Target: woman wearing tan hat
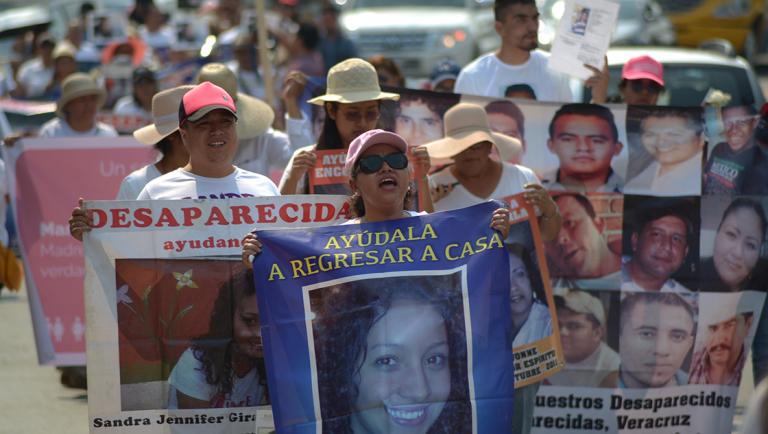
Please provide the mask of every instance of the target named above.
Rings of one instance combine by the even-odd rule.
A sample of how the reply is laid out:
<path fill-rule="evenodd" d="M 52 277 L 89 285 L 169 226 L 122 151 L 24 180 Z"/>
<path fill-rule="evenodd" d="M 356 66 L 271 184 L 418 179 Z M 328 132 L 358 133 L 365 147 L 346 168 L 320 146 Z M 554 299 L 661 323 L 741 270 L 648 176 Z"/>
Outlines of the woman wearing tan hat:
<path fill-rule="evenodd" d="M 333 66 L 327 74 L 327 93 L 312 99 L 308 103 L 323 106 L 326 114 L 325 121 L 316 145 L 301 148 L 294 153 L 283 174 L 279 187 L 282 194 L 295 194 L 309 192 L 305 174 L 316 162 L 315 150 L 347 149 L 352 141 L 361 134 L 377 127 L 380 116 L 380 100 L 398 100 L 400 95 L 380 91 L 377 72 L 370 63 L 358 58 L 352 58 Z M 416 155 L 421 164 L 428 164 L 426 153 L 420 151 Z"/>
<path fill-rule="evenodd" d="M 544 240 L 552 240 L 560 229 L 560 216 L 556 205 L 540 184 L 535 174 L 529 168 L 505 162 L 521 153 L 520 140 L 494 132 L 490 128 L 485 110 L 480 105 L 461 103 L 446 111 L 444 121 L 445 137 L 422 146 L 428 150 L 430 157 L 439 161 L 452 160 L 453 164 L 430 176 L 430 183 L 435 191 L 442 192 L 434 195 L 435 211 L 449 210 L 465 207 L 493 199 L 499 200 L 525 191 L 526 198 L 542 212 L 539 221 Z M 504 163 L 491 159 L 491 152 L 495 145 Z"/>
<path fill-rule="evenodd" d="M 152 115 L 153 123 L 134 131 L 133 135 L 136 140 L 144 144 L 154 146 L 162 155 L 161 159 L 154 164 L 150 164 L 129 174 L 122 182 L 116 200 L 135 200 L 145 185 L 150 181 L 164 174 L 186 165 L 189 159 L 189 155 L 180 137 L 178 121 L 178 108 L 184 94 L 194 87 L 185 85 L 159 92 L 152 99 Z"/>
<path fill-rule="evenodd" d="M 118 135 L 114 128 L 106 124 L 97 121 L 96 116 L 99 109 L 104 103 L 106 98 L 106 91 L 90 76 L 83 73 L 74 73 L 65 79 L 62 85 L 62 94 L 57 103 L 57 117 L 45 123 L 41 128 L 39 133 L 39 137 L 82 137 L 91 136 L 114 137 Z"/>

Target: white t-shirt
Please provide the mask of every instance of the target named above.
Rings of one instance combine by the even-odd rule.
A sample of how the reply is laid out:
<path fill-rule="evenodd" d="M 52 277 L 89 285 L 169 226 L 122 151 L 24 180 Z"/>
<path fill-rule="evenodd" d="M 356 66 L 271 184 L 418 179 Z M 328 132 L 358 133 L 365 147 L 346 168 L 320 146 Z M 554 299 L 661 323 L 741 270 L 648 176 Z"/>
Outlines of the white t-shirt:
<path fill-rule="evenodd" d="M 161 176 L 160 172 L 154 164 L 150 164 L 135 171 L 126 176 L 121 183 L 119 191 L 115 200 L 136 200 L 142 190 L 147 184 L 150 181 Z"/>
<path fill-rule="evenodd" d="M 72 129 L 68 123 L 57 117 L 45 123 L 41 128 L 39 132 L 39 137 L 116 137 L 119 135 L 112 126 L 101 122 L 97 122 L 93 129 L 85 132 L 79 132 Z"/>
<path fill-rule="evenodd" d="M 189 347 L 181 356 L 174 367 L 168 379 L 169 387 L 169 396 L 168 409 L 178 409 L 177 391 L 196 399 L 209 402 L 213 408 L 252 407 L 263 404 L 264 394 L 264 388 L 261 384 L 257 369 L 252 369 L 242 378 L 234 376 L 233 380 L 232 391 L 225 395 L 218 393 L 216 386 L 208 384 L 202 362 L 195 357 L 195 351 Z"/>
<path fill-rule="evenodd" d="M 525 345 L 538 341 L 552 335 L 552 325 L 551 316 L 546 305 L 538 301 L 534 301 L 528 316 L 522 327 L 515 336 L 513 342 L 513 349 Z"/>
<path fill-rule="evenodd" d="M 17 74 L 17 81 L 25 87 L 26 95 L 27 98 L 34 98 L 43 96 L 46 88 L 53 78 L 54 71 L 53 67 L 47 68 L 43 65 L 42 59 L 39 56 L 26 62 L 21 65 Z"/>
<path fill-rule="evenodd" d="M 434 204 L 435 211 L 444 211 L 462 208 L 492 200 L 500 200 L 506 197 L 520 193 L 524 191 L 524 185 L 528 183 L 541 184 L 533 171 L 526 167 L 503 162 L 502 174 L 496 188 L 489 197 L 483 198 L 474 195 L 456 180 L 449 167 L 430 176 L 430 185 L 435 186 L 441 185 L 448 186 L 454 186 L 452 191 Z"/>
<path fill-rule="evenodd" d="M 573 98 L 569 83 L 569 77 L 548 68 L 549 53 L 538 50 L 530 51 L 530 57 L 525 63 L 518 65 L 511 65 L 504 63 L 493 52 L 483 55 L 462 69 L 455 84 L 454 92 L 458 93 L 501 98 L 505 97 L 506 90 L 509 86 L 517 84 L 528 84 L 533 90 L 538 101 L 572 102 Z"/>
<path fill-rule="evenodd" d="M 662 196 L 680 196 L 693 195 L 697 196 L 701 194 L 702 151 L 676 166 L 664 174 L 660 174 L 661 165 L 655 160 L 639 174 L 626 182 L 624 190 L 625 194 L 642 194 Z"/>
<path fill-rule="evenodd" d="M 149 46 L 153 49 L 166 49 L 171 47 L 176 44 L 176 36 L 173 28 L 169 26 L 163 26 L 156 32 L 151 32 L 144 26 L 139 27 L 139 37 Z"/>
<path fill-rule="evenodd" d="M 270 170 L 280 171 L 284 168 L 291 158 L 294 151 L 291 141 L 286 133 L 269 128 L 266 132 L 254 138 L 242 140 L 238 141 L 238 148 L 235 155 L 234 164 L 245 170 L 269 176 Z"/>
<path fill-rule="evenodd" d="M 235 167 L 232 173 L 222 178 L 213 178 L 198 176 L 180 168 L 152 180 L 145 186 L 138 196 L 137 200 L 178 199 L 196 198 L 203 199 L 219 199 L 245 197 L 278 196 L 279 192 L 273 182 L 267 177 Z"/>

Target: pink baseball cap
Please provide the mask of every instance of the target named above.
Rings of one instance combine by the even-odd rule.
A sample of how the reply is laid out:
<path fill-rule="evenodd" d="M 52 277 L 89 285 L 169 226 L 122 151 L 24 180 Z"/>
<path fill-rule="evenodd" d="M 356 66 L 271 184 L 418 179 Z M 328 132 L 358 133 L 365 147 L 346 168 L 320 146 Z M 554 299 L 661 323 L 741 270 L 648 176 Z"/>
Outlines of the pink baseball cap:
<path fill-rule="evenodd" d="M 237 119 L 237 110 L 234 102 L 231 96 L 222 88 L 216 85 L 206 81 L 197 85 L 183 96 L 179 109 L 179 125 L 182 125 L 185 121 L 196 122 L 204 116 L 214 110 L 219 109 L 223 109 L 229 111 Z"/>
<path fill-rule="evenodd" d="M 375 129 L 366 132 L 360 135 L 352 141 L 348 149 L 344 170 L 347 175 L 351 175 L 353 167 L 362 154 L 370 147 L 379 144 L 384 144 L 392 146 L 401 152 L 406 153 L 408 148 L 408 144 L 400 135 L 380 129 Z"/>
<path fill-rule="evenodd" d="M 641 56 L 635 57 L 626 62 L 622 70 L 622 79 L 632 80 L 649 79 L 664 87 L 663 72 L 663 68 L 662 64 L 653 58 L 647 55 L 643 55 Z"/>

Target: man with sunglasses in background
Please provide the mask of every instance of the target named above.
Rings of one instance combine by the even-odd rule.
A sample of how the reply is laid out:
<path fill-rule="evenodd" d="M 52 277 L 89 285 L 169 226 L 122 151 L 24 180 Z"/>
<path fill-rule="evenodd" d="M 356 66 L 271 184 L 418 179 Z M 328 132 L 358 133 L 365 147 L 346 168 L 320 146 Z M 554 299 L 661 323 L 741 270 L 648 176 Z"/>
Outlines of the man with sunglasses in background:
<path fill-rule="evenodd" d="M 722 109 L 722 135 L 726 141 L 717 144 L 710 155 L 704 170 L 703 181 L 703 194 L 717 194 L 728 195 L 741 194 L 743 189 L 743 183 L 748 170 L 757 158 L 758 149 L 755 144 L 754 133 L 757 122 L 757 112 L 753 106 L 735 106 Z"/>

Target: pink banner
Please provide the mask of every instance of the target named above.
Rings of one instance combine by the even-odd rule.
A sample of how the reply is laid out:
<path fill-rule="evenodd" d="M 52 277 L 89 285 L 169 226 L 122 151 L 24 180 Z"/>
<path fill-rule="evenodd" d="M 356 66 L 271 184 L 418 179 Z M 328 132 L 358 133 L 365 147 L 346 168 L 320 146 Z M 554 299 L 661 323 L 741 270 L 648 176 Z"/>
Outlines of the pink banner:
<path fill-rule="evenodd" d="M 25 140 L 6 151 L 17 230 L 24 258 L 26 283 L 29 294 L 40 364 L 58 365 L 85 365 L 85 319 L 83 295 L 84 265 L 82 244 L 69 236 L 68 219 L 79 198 L 111 200 L 116 196 L 121 181 L 128 174 L 152 161 L 154 151 L 130 138 L 90 138 L 86 139 L 39 139 Z"/>

